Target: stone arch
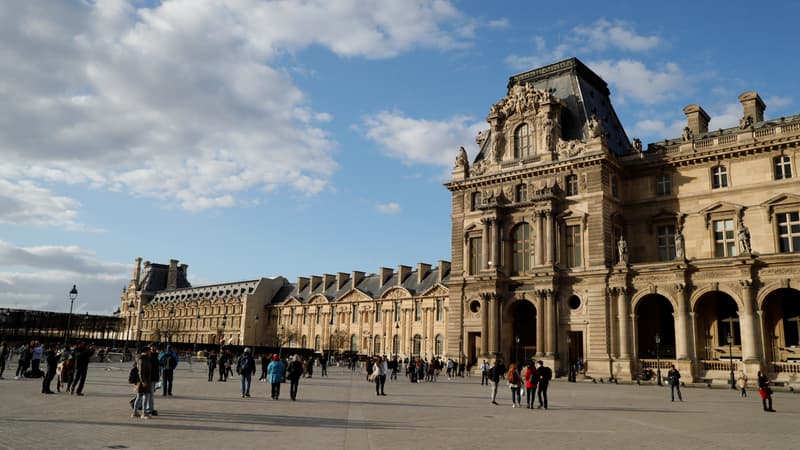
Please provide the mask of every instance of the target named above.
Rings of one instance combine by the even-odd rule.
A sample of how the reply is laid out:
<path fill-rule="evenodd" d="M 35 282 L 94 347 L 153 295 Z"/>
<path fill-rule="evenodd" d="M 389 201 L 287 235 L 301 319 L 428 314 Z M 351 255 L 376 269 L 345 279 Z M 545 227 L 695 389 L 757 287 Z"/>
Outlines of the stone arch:
<path fill-rule="evenodd" d="M 765 295 L 761 304 L 764 329 L 764 334 L 763 338 L 766 361 L 781 361 L 785 362 L 791 360 L 795 361 L 800 359 L 800 290 L 786 286 L 779 286 Z"/>
<path fill-rule="evenodd" d="M 678 307 L 677 302 L 673 297 L 674 296 L 655 290 L 644 290 L 640 289 L 632 296 L 631 301 L 631 310 L 635 315 L 640 302 L 646 297 L 652 295 L 658 295 L 665 298 L 669 302 L 672 307 L 673 311 L 676 311 Z"/>
<path fill-rule="evenodd" d="M 507 303 L 504 308 L 503 315 L 505 321 L 503 328 L 508 331 L 504 332 L 503 340 L 507 345 L 508 354 L 510 357 L 510 361 L 524 360 L 535 355 L 539 347 L 537 328 L 541 325 L 542 320 L 537 303 L 534 299 L 525 297 L 517 298 Z M 518 344 L 515 338 L 519 338 Z"/>
<path fill-rule="evenodd" d="M 755 300 L 756 302 L 756 310 L 763 310 L 765 301 L 766 301 L 767 297 L 774 293 L 774 291 L 778 290 L 782 288 L 787 288 L 796 289 L 798 288 L 792 286 L 784 280 L 779 281 L 772 281 L 765 284 L 759 289 Z"/>
<path fill-rule="evenodd" d="M 636 324 L 636 342 L 637 354 L 639 358 L 645 358 L 654 359 L 659 357 L 668 359 L 676 357 L 676 330 L 674 317 L 675 305 L 663 294 L 648 292 L 638 298 L 633 308 Z"/>
<path fill-rule="evenodd" d="M 730 291 L 719 289 L 705 288 L 694 294 L 690 304 L 694 315 L 696 353 L 701 360 L 719 360 L 740 357 L 742 340 L 741 332 L 740 315 L 743 308 L 741 303 L 736 295 L 732 295 Z M 729 334 L 732 341 L 729 346 L 728 339 Z"/>
<path fill-rule="evenodd" d="M 701 297 L 710 292 L 720 292 L 726 294 L 733 299 L 736 304 L 738 309 L 742 310 L 744 304 L 739 294 L 739 293 L 727 286 L 720 285 L 718 286 L 707 286 L 698 288 L 693 292 L 689 302 L 689 310 L 692 312 L 696 312 L 697 304 Z"/>

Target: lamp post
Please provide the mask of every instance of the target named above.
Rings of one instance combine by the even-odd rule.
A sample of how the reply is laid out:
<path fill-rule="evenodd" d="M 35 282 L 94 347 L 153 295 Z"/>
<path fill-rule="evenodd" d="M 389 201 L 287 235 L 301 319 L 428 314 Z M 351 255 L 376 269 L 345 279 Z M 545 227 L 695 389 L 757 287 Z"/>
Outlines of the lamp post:
<path fill-rule="evenodd" d="M 730 374 L 730 381 L 731 389 L 736 389 L 735 382 L 736 384 L 734 373 L 733 356 L 732 351 L 733 337 L 729 332 L 727 336 L 727 341 L 729 348 L 729 352 Z"/>
<path fill-rule="evenodd" d="M 194 347 L 193 353 L 195 353 L 196 355 L 197 349 L 197 344 L 199 340 L 199 326 L 201 318 L 201 316 L 199 312 L 198 312 L 196 316 L 196 333 Z"/>
<path fill-rule="evenodd" d="M 284 333 L 284 327 L 285 326 L 281 325 L 280 330 L 280 332 L 278 336 L 279 356 L 279 358 L 282 358 L 282 348 Z"/>
<path fill-rule="evenodd" d="M 224 332 L 226 325 L 227 319 L 227 315 L 224 315 L 222 319 L 220 331 L 219 342 L 220 350 L 220 354 L 221 354 L 224 344 Z"/>
<path fill-rule="evenodd" d="M 657 385 L 662 386 L 661 374 L 660 367 L 660 344 L 661 340 L 659 335 L 657 332 L 655 335 L 656 350 L 657 362 Z"/>
<path fill-rule="evenodd" d="M 70 309 L 68 317 L 67 327 L 65 333 L 64 344 L 68 343 L 69 336 L 71 325 L 71 319 L 73 308 L 74 300 L 78 297 L 78 292 L 74 284 L 69 293 L 70 305 Z"/>
<path fill-rule="evenodd" d="M 142 322 L 144 317 L 144 311 L 142 307 L 139 312 L 139 320 L 137 328 L 137 337 L 136 352 L 139 353 L 140 351 L 140 346 Z"/>

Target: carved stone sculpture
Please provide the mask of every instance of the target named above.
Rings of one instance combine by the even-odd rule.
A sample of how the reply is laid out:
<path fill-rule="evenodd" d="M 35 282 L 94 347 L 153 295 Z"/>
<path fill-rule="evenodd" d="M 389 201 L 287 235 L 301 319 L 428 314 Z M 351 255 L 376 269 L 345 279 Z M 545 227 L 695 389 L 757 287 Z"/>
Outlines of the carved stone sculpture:
<path fill-rule="evenodd" d="M 691 141 L 693 137 L 691 129 L 687 126 L 683 128 L 682 136 L 682 140 L 683 142 L 687 142 Z"/>
<path fill-rule="evenodd" d="M 641 153 L 642 151 L 642 143 L 640 139 L 638 138 L 634 138 L 633 141 L 632 146 L 635 151 Z"/>
<path fill-rule="evenodd" d="M 624 238 L 621 235 L 619 241 L 617 242 L 617 246 L 619 262 L 623 264 L 628 264 L 628 253 L 627 244 Z"/>
<path fill-rule="evenodd" d="M 738 228 L 738 239 L 741 251 L 747 255 L 751 255 L 752 251 L 750 239 L 750 234 L 749 230 L 742 221 L 739 221 Z"/>
<path fill-rule="evenodd" d="M 587 134 L 588 138 L 595 138 L 603 136 L 603 131 L 602 126 L 596 116 L 596 114 L 592 114 L 587 123 Z"/>
<path fill-rule="evenodd" d="M 483 160 L 476 162 L 471 168 L 469 172 L 471 176 L 479 176 L 485 173 L 486 169 L 485 164 Z"/>
<path fill-rule="evenodd" d="M 675 245 L 676 259 L 679 260 L 684 260 L 685 257 L 684 252 L 684 238 L 681 232 L 678 232 L 675 236 L 674 240 Z"/>
<path fill-rule="evenodd" d="M 741 118 L 739 122 L 739 128 L 740 130 L 744 130 L 751 126 L 753 124 L 753 120 L 752 116 L 748 115 L 746 115 Z"/>
<path fill-rule="evenodd" d="M 464 168 L 468 169 L 469 164 L 468 161 L 468 157 L 466 151 L 463 146 L 459 148 L 459 152 L 455 160 L 455 164 L 454 168 Z"/>

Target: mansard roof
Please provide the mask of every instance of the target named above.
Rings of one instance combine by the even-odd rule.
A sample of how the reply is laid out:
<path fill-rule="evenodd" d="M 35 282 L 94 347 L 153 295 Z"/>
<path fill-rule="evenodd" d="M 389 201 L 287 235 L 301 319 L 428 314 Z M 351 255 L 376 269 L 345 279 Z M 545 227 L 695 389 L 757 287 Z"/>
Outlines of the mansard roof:
<path fill-rule="evenodd" d="M 151 263 L 145 266 L 139 286 L 137 286 L 137 290 L 148 292 L 157 292 L 167 290 L 167 282 L 169 271 L 169 265 L 155 263 Z M 177 266 L 177 277 L 176 282 L 177 288 L 190 288 L 191 284 L 187 281 L 185 266 Z"/>
<path fill-rule="evenodd" d="M 157 293 L 153 298 L 150 304 L 161 304 L 172 303 L 182 301 L 196 301 L 206 299 L 212 300 L 250 294 L 254 293 L 262 279 L 235 282 L 203 286 L 183 288 L 172 290 L 165 290 Z"/>
<path fill-rule="evenodd" d="M 281 304 L 291 297 L 306 305 L 316 294 L 324 295 L 329 301 L 335 301 L 349 293 L 354 289 L 374 299 L 381 298 L 385 292 L 396 287 L 403 287 L 416 297 L 432 289 L 440 281 L 439 273 L 443 266 L 445 271 L 441 278 L 442 283 L 446 283 L 450 276 L 449 265 L 431 267 L 421 282 L 418 282 L 418 269 L 411 271 L 402 283 L 398 283 L 399 272 L 394 272 L 381 286 L 379 273 L 366 275 L 354 288 L 350 281 L 344 284 L 341 289 L 336 289 L 336 282 L 330 283 L 326 290 L 323 285 L 324 281 L 314 284 L 310 283 L 297 293 L 297 283 L 289 283 L 278 291 L 269 303 L 275 305 Z"/>

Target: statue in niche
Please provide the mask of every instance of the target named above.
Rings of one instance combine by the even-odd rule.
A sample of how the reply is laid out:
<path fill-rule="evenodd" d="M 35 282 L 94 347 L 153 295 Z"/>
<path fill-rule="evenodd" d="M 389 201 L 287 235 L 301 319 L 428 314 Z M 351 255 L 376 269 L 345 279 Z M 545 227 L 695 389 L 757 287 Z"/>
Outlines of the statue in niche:
<path fill-rule="evenodd" d="M 739 243 L 742 253 L 747 255 L 751 255 L 752 253 L 750 238 L 750 233 L 748 228 L 744 224 L 740 218 L 738 225 L 738 239 Z"/>
<path fill-rule="evenodd" d="M 634 138 L 633 140 L 632 147 L 634 151 L 641 153 L 642 151 L 642 143 L 640 139 L 638 138 Z"/>
<path fill-rule="evenodd" d="M 592 114 L 590 118 L 587 122 L 587 132 L 588 138 L 596 138 L 602 136 L 603 132 L 602 126 L 597 118 L 596 114 Z"/>
<path fill-rule="evenodd" d="M 548 152 L 553 150 L 553 135 L 554 123 L 552 119 L 548 116 L 546 116 L 543 123 L 543 131 L 545 139 L 545 148 Z"/>
<path fill-rule="evenodd" d="M 455 160 L 455 168 L 464 168 L 469 169 L 468 157 L 466 152 L 463 146 L 459 148 L 459 152 Z"/>
<path fill-rule="evenodd" d="M 679 230 L 677 234 L 675 235 L 674 240 L 676 256 L 676 260 L 685 260 L 684 247 L 684 238 L 682 234 L 682 230 Z"/>
<path fill-rule="evenodd" d="M 683 128 L 682 137 L 682 141 L 685 142 L 691 142 L 693 137 L 691 129 L 687 126 Z"/>
<path fill-rule="evenodd" d="M 628 264 L 628 253 L 627 244 L 623 236 L 619 236 L 621 237 L 617 243 L 617 246 L 619 262 L 623 264 Z"/>
<path fill-rule="evenodd" d="M 739 124 L 739 128 L 740 130 L 744 130 L 750 127 L 753 123 L 753 119 L 751 115 L 745 115 L 740 119 Z"/>

